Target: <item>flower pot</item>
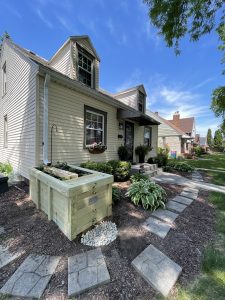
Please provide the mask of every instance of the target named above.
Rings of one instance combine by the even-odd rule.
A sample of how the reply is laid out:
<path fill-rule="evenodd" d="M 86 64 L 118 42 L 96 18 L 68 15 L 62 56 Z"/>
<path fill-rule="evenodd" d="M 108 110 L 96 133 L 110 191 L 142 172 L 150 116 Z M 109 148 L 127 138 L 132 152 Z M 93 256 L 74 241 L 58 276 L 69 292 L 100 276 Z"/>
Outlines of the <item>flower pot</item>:
<path fill-rule="evenodd" d="M 145 155 L 141 154 L 139 154 L 139 163 L 144 163 L 145 159 Z"/>
<path fill-rule="evenodd" d="M 101 149 L 95 148 L 91 149 L 93 148 L 88 148 L 88 151 L 93 154 L 99 154 L 103 153 L 106 149 Z"/>

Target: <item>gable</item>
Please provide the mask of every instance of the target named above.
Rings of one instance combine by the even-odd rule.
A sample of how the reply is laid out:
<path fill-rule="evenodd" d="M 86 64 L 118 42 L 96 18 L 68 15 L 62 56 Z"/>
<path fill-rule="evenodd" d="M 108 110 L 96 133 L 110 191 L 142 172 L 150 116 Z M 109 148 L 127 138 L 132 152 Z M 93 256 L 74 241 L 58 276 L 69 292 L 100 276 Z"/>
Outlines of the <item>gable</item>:
<path fill-rule="evenodd" d="M 100 59 L 90 39 L 88 36 L 80 36 L 76 37 L 78 36 L 73 36 L 69 38 L 73 41 L 73 42 L 78 44 L 99 61 L 100 61 Z"/>

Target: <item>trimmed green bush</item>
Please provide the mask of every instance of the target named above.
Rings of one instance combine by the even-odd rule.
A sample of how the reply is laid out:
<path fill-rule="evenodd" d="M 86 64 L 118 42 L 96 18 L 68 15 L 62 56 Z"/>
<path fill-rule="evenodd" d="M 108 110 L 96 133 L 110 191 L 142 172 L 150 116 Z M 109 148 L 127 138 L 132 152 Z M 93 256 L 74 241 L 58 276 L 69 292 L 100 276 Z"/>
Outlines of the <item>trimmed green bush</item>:
<path fill-rule="evenodd" d="M 165 208 L 166 197 L 166 193 L 164 189 L 158 185 L 148 180 L 148 181 L 142 179 L 141 181 L 135 182 L 128 188 L 128 192 L 125 194 L 129 197 L 130 197 L 132 202 L 136 205 L 142 205 L 144 209 L 149 209 L 153 211 L 160 207 Z"/>
<path fill-rule="evenodd" d="M 124 181 L 129 179 L 131 167 L 131 163 L 129 162 L 124 161 L 110 160 L 112 161 L 108 161 L 108 163 L 112 168 L 112 173 L 114 176 L 114 180 L 117 181 Z"/>
<path fill-rule="evenodd" d="M 172 160 L 168 162 L 166 166 L 163 167 L 163 171 L 166 172 L 173 172 L 171 171 L 176 170 L 182 172 L 190 172 L 194 171 L 194 168 L 185 162 L 177 162 L 176 160 Z"/>
<path fill-rule="evenodd" d="M 197 157 L 199 157 L 203 154 L 204 154 L 205 151 L 204 150 L 201 146 L 196 146 L 198 147 L 194 147 L 194 152 Z"/>
<path fill-rule="evenodd" d="M 86 162 L 81 164 L 80 166 L 83 168 L 91 169 L 92 170 L 105 173 L 109 174 L 113 174 L 113 169 L 111 165 L 106 162 L 98 162 L 88 161 Z"/>
<path fill-rule="evenodd" d="M 117 204 L 120 200 L 121 194 L 120 190 L 118 188 L 114 187 L 112 187 L 112 201 L 113 205 Z"/>
<path fill-rule="evenodd" d="M 131 184 L 132 183 L 137 182 L 141 180 L 149 180 L 149 177 L 143 174 L 139 173 L 136 173 L 130 177 Z"/>
<path fill-rule="evenodd" d="M 128 151 L 126 147 L 122 145 L 118 148 L 118 155 L 120 160 L 122 161 L 126 161 L 128 158 Z"/>
<path fill-rule="evenodd" d="M 13 171 L 13 168 L 11 164 L 7 162 L 8 163 L 0 163 L 0 173 L 2 173 L 6 176 L 10 175 Z"/>

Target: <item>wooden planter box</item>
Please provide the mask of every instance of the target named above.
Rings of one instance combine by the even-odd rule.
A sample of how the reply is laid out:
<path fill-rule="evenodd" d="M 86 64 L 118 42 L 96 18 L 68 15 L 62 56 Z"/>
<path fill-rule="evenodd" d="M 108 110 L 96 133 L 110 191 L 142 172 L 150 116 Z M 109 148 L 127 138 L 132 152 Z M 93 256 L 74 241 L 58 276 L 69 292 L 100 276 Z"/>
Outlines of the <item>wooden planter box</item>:
<path fill-rule="evenodd" d="M 78 178 L 62 181 L 55 178 L 35 168 L 30 169 L 30 195 L 36 206 L 47 214 L 49 220 L 53 220 L 59 227 L 64 234 L 71 240 L 75 239 L 78 234 L 84 231 L 99 221 L 112 214 L 112 189 L 113 177 L 114 176 L 86 169 L 71 165 L 73 168 L 91 173 L 90 175 L 86 175 Z"/>

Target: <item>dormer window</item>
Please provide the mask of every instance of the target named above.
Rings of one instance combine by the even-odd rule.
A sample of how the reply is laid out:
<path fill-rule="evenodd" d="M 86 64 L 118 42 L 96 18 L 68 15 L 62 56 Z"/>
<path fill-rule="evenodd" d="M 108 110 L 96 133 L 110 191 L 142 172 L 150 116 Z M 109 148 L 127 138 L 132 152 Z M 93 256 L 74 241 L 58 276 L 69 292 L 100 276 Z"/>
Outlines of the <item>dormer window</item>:
<path fill-rule="evenodd" d="M 141 92 L 139 90 L 138 103 L 138 110 L 143 113 L 144 113 L 145 105 L 145 95 Z"/>
<path fill-rule="evenodd" d="M 92 87 L 92 61 L 88 56 L 81 52 L 78 52 L 78 77 L 79 81 L 80 81 L 88 86 Z"/>

